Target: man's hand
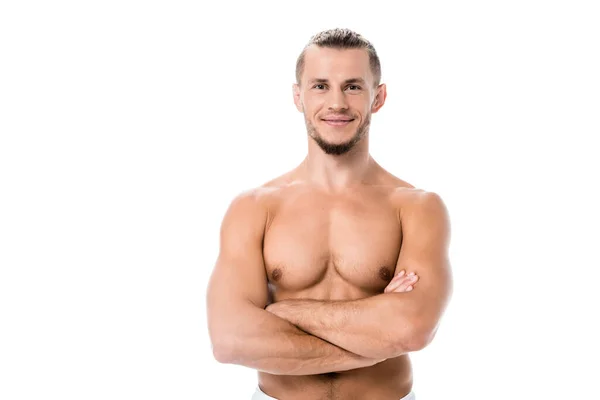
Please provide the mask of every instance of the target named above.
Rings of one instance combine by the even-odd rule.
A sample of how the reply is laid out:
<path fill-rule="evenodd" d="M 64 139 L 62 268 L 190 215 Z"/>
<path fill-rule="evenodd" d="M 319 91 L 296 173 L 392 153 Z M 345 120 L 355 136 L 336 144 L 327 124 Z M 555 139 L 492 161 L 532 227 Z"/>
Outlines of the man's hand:
<path fill-rule="evenodd" d="M 294 307 L 302 306 L 304 304 L 318 302 L 318 300 L 308 299 L 284 299 L 267 305 L 264 310 L 268 311 L 290 322 L 294 323 L 289 316 L 295 314 L 293 310 Z"/>
<path fill-rule="evenodd" d="M 280 303 L 278 302 L 272 302 L 266 306 L 265 309 L 265 310 L 270 312 L 274 314 L 276 314 L 274 310 L 275 310 L 276 304 Z"/>
<path fill-rule="evenodd" d="M 407 292 L 411 291 L 418 280 L 418 276 L 413 272 L 406 274 L 404 270 L 402 270 L 393 278 L 384 290 L 384 293 L 398 293 Z"/>

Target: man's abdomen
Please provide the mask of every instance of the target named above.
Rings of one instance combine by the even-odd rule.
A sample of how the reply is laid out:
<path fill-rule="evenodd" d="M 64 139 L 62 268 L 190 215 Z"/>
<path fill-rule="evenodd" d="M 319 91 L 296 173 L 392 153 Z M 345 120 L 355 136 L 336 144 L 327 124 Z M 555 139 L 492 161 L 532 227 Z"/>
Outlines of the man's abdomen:
<path fill-rule="evenodd" d="M 389 359 L 374 366 L 347 371 L 313 375 L 299 376 L 272 375 L 262 372 L 258 373 L 260 386 L 265 393 L 275 398 L 288 400 L 303 399 L 325 400 L 375 399 L 399 399 L 410 392 L 412 388 L 412 369 L 408 354 L 393 359 Z"/>

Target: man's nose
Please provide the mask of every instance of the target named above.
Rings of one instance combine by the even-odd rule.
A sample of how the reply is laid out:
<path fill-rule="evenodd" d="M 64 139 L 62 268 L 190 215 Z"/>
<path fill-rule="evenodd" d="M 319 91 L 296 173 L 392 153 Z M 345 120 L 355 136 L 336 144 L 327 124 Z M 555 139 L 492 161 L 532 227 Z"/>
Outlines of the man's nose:
<path fill-rule="evenodd" d="M 334 110 L 343 110 L 348 108 L 348 105 L 347 100 L 345 94 L 342 90 L 333 90 L 329 93 L 331 93 L 331 97 L 329 100 L 329 109 Z"/>

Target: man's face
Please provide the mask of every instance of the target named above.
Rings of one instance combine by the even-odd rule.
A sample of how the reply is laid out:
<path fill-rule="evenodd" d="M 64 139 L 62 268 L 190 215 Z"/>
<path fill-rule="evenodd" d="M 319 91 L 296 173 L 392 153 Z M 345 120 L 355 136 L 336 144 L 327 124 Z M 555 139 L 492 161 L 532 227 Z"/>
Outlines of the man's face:
<path fill-rule="evenodd" d="M 342 50 L 312 46 L 305 51 L 305 62 L 300 84 L 294 84 L 294 99 L 297 109 L 304 113 L 308 135 L 328 154 L 340 155 L 350 151 L 368 132 L 371 114 L 379 110 L 385 101 L 385 84 L 374 89 L 374 78 L 370 68 L 368 52 L 364 49 L 346 49 Z"/>

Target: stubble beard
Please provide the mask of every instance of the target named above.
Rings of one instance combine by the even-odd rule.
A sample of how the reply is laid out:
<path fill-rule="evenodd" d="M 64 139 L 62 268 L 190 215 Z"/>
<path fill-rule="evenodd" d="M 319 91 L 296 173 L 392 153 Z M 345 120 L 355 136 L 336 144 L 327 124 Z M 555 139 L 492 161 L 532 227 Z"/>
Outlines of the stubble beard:
<path fill-rule="evenodd" d="M 305 121 L 308 134 L 319 146 L 327 155 L 342 155 L 348 153 L 356 144 L 362 140 L 369 130 L 370 122 L 370 115 L 368 115 L 362 124 L 358 127 L 354 136 L 347 142 L 335 144 L 325 141 L 314 125 L 307 119 L 305 114 Z"/>

